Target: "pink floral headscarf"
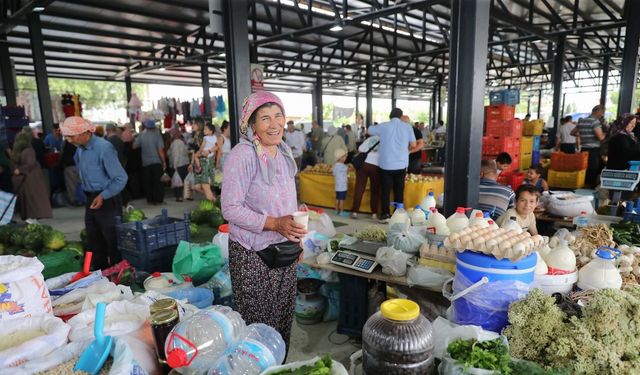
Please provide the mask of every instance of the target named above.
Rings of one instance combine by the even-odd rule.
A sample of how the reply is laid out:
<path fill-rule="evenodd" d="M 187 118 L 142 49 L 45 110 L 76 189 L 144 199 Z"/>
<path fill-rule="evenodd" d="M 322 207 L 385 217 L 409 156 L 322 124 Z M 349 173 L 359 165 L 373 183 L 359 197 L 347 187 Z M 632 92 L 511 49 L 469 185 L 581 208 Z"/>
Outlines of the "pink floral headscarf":
<path fill-rule="evenodd" d="M 92 123 L 85 119 L 81 117 L 77 116 L 73 116 L 66 118 L 61 127 L 61 131 L 64 136 L 73 136 L 81 134 L 88 131 L 94 133 L 96 128 Z"/>
<path fill-rule="evenodd" d="M 249 125 L 249 120 L 252 114 L 259 108 L 265 104 L 269 103 L 273 103 L 279 106 L 282 111 L 283 115 L 285 115 L 284 105 L 278 96 L 268 91 L 258 91 L 250 95 L 244 100 L 243 105 L 240 122 L 240 132 L 242 136 L 240 144 L 248 144 L 253 146 L 260 161 L 260 171 L 265 181 L 270 185 L 275 174 L 275 170 L 266 153 L 259 138 L 253 133 L 253 129 Z M 290 176 L 295 177 L 297 167 L 290 148 L 284 142 L 280 142 L 277 149 L 286 157 L 289 168 Z"/>

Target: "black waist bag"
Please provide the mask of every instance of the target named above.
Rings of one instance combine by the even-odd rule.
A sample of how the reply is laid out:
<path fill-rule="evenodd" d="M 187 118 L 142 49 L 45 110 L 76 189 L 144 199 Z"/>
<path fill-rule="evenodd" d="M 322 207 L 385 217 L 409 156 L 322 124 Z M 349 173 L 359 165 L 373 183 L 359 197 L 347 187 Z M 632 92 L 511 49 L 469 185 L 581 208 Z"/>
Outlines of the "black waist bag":
<path fill-rule="evenodd" d="M 303 250 L 298 242 L 287 241 L 280 243 L 271 245 L 265 249 L 257 252 L 257 253 L 265 264 L 272 269 L 284 267 L 291 265 L 296 261 Z"/>

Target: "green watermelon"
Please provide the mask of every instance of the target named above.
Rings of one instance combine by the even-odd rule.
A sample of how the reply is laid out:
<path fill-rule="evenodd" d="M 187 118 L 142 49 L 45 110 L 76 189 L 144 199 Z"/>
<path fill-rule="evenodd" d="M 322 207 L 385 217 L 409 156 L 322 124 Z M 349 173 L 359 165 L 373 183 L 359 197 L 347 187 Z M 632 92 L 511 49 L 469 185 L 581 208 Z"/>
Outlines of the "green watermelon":
<path fill-rule="evenodd" d="M 25 235 L 21 229 L 17 229 L 11 233 L 10 237 L 10 241 L 12 245 L 16 246 L 21 248 L 23 243 L 24 237 Z"/>
<path fill-rule="evenodd" d="M 81 242 L 69 242 L 65 245 L 64 250 L 65 250 L 74 252 L 81 256 L 85 255 L 84 254 L 84 248 Z"/>
<path fill-rule="evenodd" d="M 56 230 L 52 230 L 45 235 L 43 239 L 44 239 L 44 246 L 50 249 L 58 250 L 64 247 L 66 243 L 66 238 L 62 232 Z"/>
<path fill-rule="evenodd" d="M 198 209 L 191 212 L 191 222 L 192 222 L 196 224 L 203 224 L 207 223 L 209 214 L 209 212 L 203 211 L 199 209 Z"/>
<path fill-rule="evenodd" d="M 132 209 L 132 210 L 125 212 L 124 216 L 123 217 L 124 222 L 137 222 L 146 219 L 146 215 L 145 214 L 142 210 L 138 209 Z"/>
<path fill-rule="evenodd" d="M 37 253 L 42 249 L 43 245 L 43 237 L 40 233 L 36 231 L 32 231 L 27 233 L 24 237 L 22 243 L 25 248 L 33 251 Z"/>
<path fill-rule="evenodd" d="M 5 244 L 10 244 L 11 235 L 15 229 L 16 229 L 14 225 L 8 225 L 10 224 L 6 225 L 0 226 L 0 243 Z"/>
<path fill-rule="evenodd" d="M 194 223 L 190 223 L 189 225 L 190 229 L 190 236 L 195 236 L 197 235 L 199 230 L 198 225 Z"/>
<path fill-rule="evenodd" d="M 199 203 L 199 210 L 204 211 L 212 211 L 216 207 L 213 201 L 207 200 L 201 200 Z"/>
<path fill-rule="evenodd" d="M 217 229 L 220 225 L 224 224 L 224 220 L 223 216 L 219 213 L 210 213 L 208 224 L 213 228 Z"/>
<path fill-rule="evenodd" d="M 218 199 L 215 202 L 215 206 L 219 208 L 220 210 L 221 208 L 221 201 L 222 200 Z"/>

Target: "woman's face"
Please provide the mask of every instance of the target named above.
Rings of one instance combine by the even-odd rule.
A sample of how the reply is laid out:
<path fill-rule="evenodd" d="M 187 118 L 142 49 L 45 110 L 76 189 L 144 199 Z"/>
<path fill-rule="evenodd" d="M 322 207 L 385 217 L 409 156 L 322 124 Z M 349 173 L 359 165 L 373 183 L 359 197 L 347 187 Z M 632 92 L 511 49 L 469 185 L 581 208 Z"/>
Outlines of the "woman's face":
<path fill-rule="evenodd" d="M 198 124 L 197 123 L 193 123 L 192 126 L 192 132 L 198 132 L 200 129 Z"/>
<path fill-rule="evenodd" d="M 538 202 L 538 198 L 537 194 L 533 194 L 529 192 L 525 191 L 526 192 L 522 192 L 517 200 L 516 205 L 516 211 L 521 215 L 525 216 L 533 212 L 537 206 Z"/>
<path fill-rule="evenodd" d="M 637 118 L 633 118 L 624 129 L 628 132 L 633 132 L 634 129 L 636 125 L 637 120 L 635 119 Z"/>
<path fill-rule="evenodd" d="M 211 129 L 207 126 L 205 126 L 204 129 L 204 134 L 208 136 L 212 135 L 213 133 Z"/>
<path fill-rule="evenodd" d="M 223 135 L 228 138 L 230 135 L 230 127 L 226 127 L 224 131 Z"/>
<path fill-rule="evenodd" d="M 278 105 L 271 105 L 273 106 L 260 108 L 256 114 L 256 119 L 253 128 L 254 134 L 256 134 L 265 146 L 274 146 L 279 144 L 282 140 L 284 132 L 285 117 Z"/>

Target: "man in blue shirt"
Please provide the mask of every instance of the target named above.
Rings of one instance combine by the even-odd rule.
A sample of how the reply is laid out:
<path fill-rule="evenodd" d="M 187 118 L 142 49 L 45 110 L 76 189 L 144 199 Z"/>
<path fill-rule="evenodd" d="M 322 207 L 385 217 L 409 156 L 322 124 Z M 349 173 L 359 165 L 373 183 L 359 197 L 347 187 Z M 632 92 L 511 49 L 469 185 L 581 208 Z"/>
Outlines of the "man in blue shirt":
<path fill-rule="evenodd" d="M 122 216 L 122 202 L 120 194 L 127 182 L 127 175 L 118 159 L 115 149 L 111 143 L 104 139 L 93 135 L 95 128 L 90 122 L 80 117 L 74 116 L 66 119 L 62 126 L 62 133 L 70 143 L 74 144 L 77 148 L 74 158 L 87 200 L 85 211 L 85 224 L 89 248 L 93 253 L 93 264 L 95 269 L 103 269 L 116 264 L 121 260 L 121 255 L 117 249 L 115 228 L 116 222 L 116 216 Z"/>
<path fill-rule="evenodd" d="M 49 151 L 57 150 L 59 153 L 61 150 L 63 141 L 60 129 L 59 124 L 55 123 L 53 125 L 53 131 L 47 135 L 44 139 L 44 144 Z"/>
<path fill-rule="evenodd" d="M 390 114 L 390 121 L 369 128 L 368 133 L 371 135 L 380 137 L 379 152 L 379 162 L 381 182 L 381 223 L 387 223 L 390 217 L 390 204 L 389 199 L 391 187 L 393 186 L 394 194 L 394 201 L 399 203 L 403 202 L 405 176 L 409 161 L 409 150 L 416 147 L 416 139 L 412 127 L 399 119 L 403 116 L 402 110 L 398 108 L 394 108 Z"/>

